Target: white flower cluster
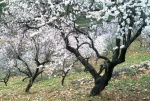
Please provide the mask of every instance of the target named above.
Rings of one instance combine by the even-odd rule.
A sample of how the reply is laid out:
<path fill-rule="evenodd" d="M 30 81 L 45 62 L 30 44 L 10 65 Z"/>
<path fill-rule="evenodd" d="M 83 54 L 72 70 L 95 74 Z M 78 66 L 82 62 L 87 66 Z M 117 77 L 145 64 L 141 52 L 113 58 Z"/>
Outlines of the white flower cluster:
<path fill-rule="evenodd" d="M 22 49 L 24 54 L 21 54 L 30 61 L 35 59 L 31 57 L 35 55 L 35 47 L 34 43 L 32 39 L 36 42 L 38 47 L 40 47 L 40 54 L 42 54 L 51 51 L 58 51 L 54 55 L 54 59 L 56 60 L 54 63 L 56 68 L 59 65 L 63 66 L 62 60 L 68 58 L 68 53 L 65 54 L 66 51 L 62 49 L 66 46 L 65 45 L 60 37 L 60 32 L 65 33 L 65 36 L 69 36 L 70 45 L 76 48 L 77 44 L 81 44 L 85 42 L 90 43 L 90 40 L 85 36 L 79 36 L 76 32 L 75 28 L 79 28 L 80 30 L 85 32 L 94 39 L 95 37 L 94 43 L 96 47 L 100 50 L 102 46 L 98 45 L 103 42 L 103 39 L 98 36 L 96 40 L 95 30 L 97 30 L 97 24 L 101 23 L 107 29 L 103 30 L 104 34 L 112 33 L 116 32 L 117 38 L 122 39 L 122 36 L 127 34 L 129 30 L 131 31 L 145 23 L 149 26 L 150 20 L 150 0 L 119 0 L 115 3 L 108 0 L 56 0 L 5 0 L 7 5 L 3 11 L 4 15 L 2 15 L 2 19 L 4 20 L 3 27 L 0 28 L 3 34 L 9 33 L 7 35 L 2 37 L 5 41 L 12 40 L 14 47 L 18 52 L 19 43 L 23 36 L 26 36 L 30 39 L 25 39 L 29 43 L 22 43 L 26 49 Z M 79 50 L 81 53 L 90 54 L 91 51 L 88 44 L 82 46 Z M 110 21 L 117 23 L 117 27 L 115 24 L 113 27 L 107 27 L 104 22 L 108 22 Z M 88 29 L 84 29 L 79 23 L 83 23 Z M 75 37 L 78 37 L 79 43 L 75 41 Z M 43 60 L 45 55 L 39 55 L 42 57 L 41 62 Z M 80 19 L 82 17 L 86 20 L 85 22 Z M 123 45 L 119 48 L 124 48 L 125 46 Z M 117 45 L 114 50 L 118 49 Z M 27 52 L 28 51 L 29 48 L 31 52 Z M 111 29 L 115 30 L 109 31 Z M 99 32 L 102 32 L 100 29 Z"/>

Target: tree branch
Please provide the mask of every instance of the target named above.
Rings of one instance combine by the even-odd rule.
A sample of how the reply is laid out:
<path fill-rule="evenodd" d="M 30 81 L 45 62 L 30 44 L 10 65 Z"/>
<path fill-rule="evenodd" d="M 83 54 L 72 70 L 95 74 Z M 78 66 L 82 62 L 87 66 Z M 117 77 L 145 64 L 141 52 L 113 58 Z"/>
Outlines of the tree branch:
<path fill-rule="evenodd" d="M 118 38 L 116 38 L 116 45 L 117 49 L 115 49 L 112 60 L 114 60 L 118 58 L 120 51 L 119 53 L 120 49 L 120 39 Z"/>
<path fill-rule="evenodd" d="M 62 37 L 64 40 L 66 45 L 66 49 L 72 53 L 74 53 L 74 54 L 80 62 L 84 65 L 87 70 L 89 70 L 89 71 L 93 77 L 94 78 L 96 79 L 98 75 L 97 74 L 96 70 L 88 63 L 87 63 L 86 59 L 82 57 L 78 50 L 77 50 L 74 48 L 70 46 L 69 45 L 69 41 L 67 36 L 66 38 L 64 33 L 62 33 Z"/>
<path fill-rule="evenodd" d="M 95 48 L 93 39 L 88 35 L 89 40 L 90 38 L 91 43 L 91 47 L 94 51 L 96 53 L 98 60 L 99 58 L 110 61 L 107 57 L 103 56 L 100 55 L 96 48 Z"/>

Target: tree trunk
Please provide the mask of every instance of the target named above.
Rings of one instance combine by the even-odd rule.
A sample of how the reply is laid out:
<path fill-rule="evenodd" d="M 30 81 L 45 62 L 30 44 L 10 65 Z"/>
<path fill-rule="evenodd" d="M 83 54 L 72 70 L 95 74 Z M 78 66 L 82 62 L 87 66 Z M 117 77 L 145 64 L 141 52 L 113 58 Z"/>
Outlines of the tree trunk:
<path fill-rule="evenodd" d="M 112 76 L 112 74 L 114 67 L 111 67 L 110 65 L 108 72 L 107 72 L 102 76 L 97 77 L 95 81 L 95 85 L 92 89 L 90 93 L 90 96 L 95 96 L 100 94 L 105 88 L 108 84 L 108 83 Z"/>
<path fill-rule="evenodd" d="M 25 92 L 29 92 L 29 91 L 32 86 L 34 81 L 31 79 L 30 79 L 28 84 L 25 90 Z"/>
<path fill-rule="evenodd" d="M 29 92 L 29 91 L 33 84 L 37 76 L 43 72 L 44 71 L 39 72 L 39 68 L 37 68 L 34 75 L 33 74 L 31 78 L 30 76 L 29 82 L 26 88 L 25 92 Z"/>

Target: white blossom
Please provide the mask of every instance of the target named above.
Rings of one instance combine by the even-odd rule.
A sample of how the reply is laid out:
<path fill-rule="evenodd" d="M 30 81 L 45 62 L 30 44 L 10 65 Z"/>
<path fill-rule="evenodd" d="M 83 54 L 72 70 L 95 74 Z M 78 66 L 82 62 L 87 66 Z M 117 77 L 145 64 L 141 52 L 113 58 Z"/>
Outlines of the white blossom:
<path fill-rule="evenodd" d="M 126 45 L 121 45 L 120 47 L 121 49 L 126 47 L 124 46 Z"/>
<path fill-rule="evenodd" d="M 112 49 L 115 50 L 116 50 L 120 47 L 116 46 Z"/>

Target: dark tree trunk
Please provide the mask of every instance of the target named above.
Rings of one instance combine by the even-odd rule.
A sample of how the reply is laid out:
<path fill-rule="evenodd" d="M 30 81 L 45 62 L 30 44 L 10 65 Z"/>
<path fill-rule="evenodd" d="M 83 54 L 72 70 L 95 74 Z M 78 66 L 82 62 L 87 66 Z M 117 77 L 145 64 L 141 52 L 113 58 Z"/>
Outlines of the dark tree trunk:
<path fill-rule="evenodd" d="M 87 36 L 91 42 L 91 43 L 86 42 L 79 45 L 77 45 L 77 48 L 71 47 L 69 41 L 68 36 L 65 36 L 65 33 L 61 33 L 63 38 L 66 45 L 66 49 L 75 55 L 78 60 L 84 65 L 86 71 L 89 71 L 90 75 L 91 74 L 95 81 L 95 84 L 90 93 L 90 97 L 91 96 L 99 95 L 105 88 L 110 80 L 111 79 L 113 70 L 115 66 L 121 63 L 125 62 L 125 58 L 126 52 L 131 43 L 140 35 L 142 30 L 145 25 L 145 23 L 143 23 L 143 25 L 137 30 L 136 34 L 132 36 L 132 32 L 131 29 L 129 29 L 127 35 L 123 35 L 123 40 L 119 39 L 121 38 L 116 38 L 116 48 L 113 53 L 112 60 L 110 61 L 107 57 L 103 56 L 100 55 L 94 45 L 93 39 L 89 36 Z M 94 49 L 92 50 L 96 53 L 97 59 L 95 60 L 102 59 L 104 60 L 104 64 L 100 65 L 100 70 L 98 71 L 96 71 L 94 67 L 89 63 L 88 58 L 84 58 L 80 53 L 78 49 L 84 44 L 88 44 L 90 48 Z M 134 21 L 131 16 L 130 20 L 131 18 L 130 26 L 133 27 L 133 21 Z M 75 29 L 79 32 L 85 35 L 86 35 L 85 33 L 77 29 Z M 104 75 L 100 76 L 100 75 L 104 69 L 105 71 Z M 121 46 L 121 42 L 123 46 L 122 48 Z M 78 40 L 76 38 L 77 42 L 78 44 Z M 122 23 L 121 21 L 120 23 Z"/>
<path fill-rule="evenodd" d="M 120 56 L 118 58 L 118 52 L 119 54 L 118 50 L 120 49 L 116 50 L 116 54 L 114 54 L 112 62 L 105 62 L 103 66 L 107 65 L 109 67 L 105 67 L 104 70 L 105 68 L 105 72 L 103 76 L 98 76 L 95 80 L 95 85 L 92 90 L 91 89 L 90 96 L 92 96 L 99 95 L 105 88 L 108 84 L 108 83 L 110 80 L 111 79 L 113 70 L 115 66 L 125 61 L 125 56 L 127 48 L 122 48 L 120 52 Z M 102 68 L 104 67 L 100 67 Z"/>
<path fill-rule="evenodd" d="M 99 95 L 105 88 L 108 84 L 108 83 L 110 80 L 112 76 L 112 74 L 114 67 L 110 66 L 109 67 L 108 73 L 107 71 L 103 76 L 101 76 L 97 77 L 95 81 L 95 84 L 90 93 L 90 97 L 91 96 Z"/>
<path fill-rule="evenodd" d="M 8 72 L 4 78 L 4 79 L 0 81 L 0 82 L 4 82 L 6 87 L 7 85 L 7 81 L 8 83 L 11 73 L 9 69 Z"/>
<path fill-rule="evenodd" d="M 38 75 L 42 73 L 44 71 L 39 72 L 39 68 L 37 68 L 34 75 L 32 76 L 34 77 L 30 77 L 29 82 L 25 90 L 25 92 L 29 92 L 29 91 L 33 84 Z"/>
<path fill-rule="evenodd" d="M 30 79 L 28 84 L 25 90 L 25 92 L 29 92 L 29 91 L 32 86 L 34 81 L 31 79 Z"/>

